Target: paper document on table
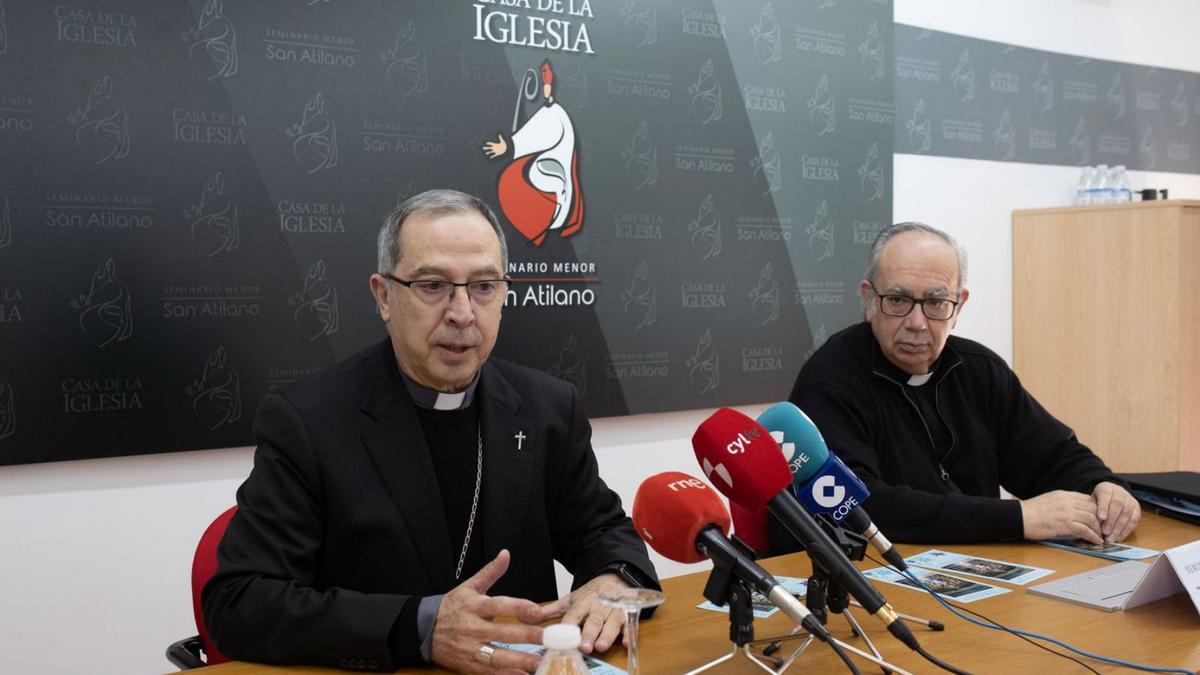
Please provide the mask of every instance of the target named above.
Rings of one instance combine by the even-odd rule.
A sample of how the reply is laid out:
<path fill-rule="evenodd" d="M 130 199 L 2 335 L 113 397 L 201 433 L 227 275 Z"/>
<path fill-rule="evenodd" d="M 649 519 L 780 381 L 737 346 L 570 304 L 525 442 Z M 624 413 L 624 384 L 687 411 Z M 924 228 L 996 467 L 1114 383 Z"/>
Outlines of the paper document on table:
<path fill-rule="evenodd" d="M 1023 585 L 1054 573 L 1053 570 L 982 557 L 934 549 L 905 558 L 907 564 L 928 569 L 943 570 Z"/>
<path fill-rule="evenodd" d="M 959 602 L 966 603 L 1010 592 L 1010 590 L 981 582 L 964 579 L 937 571 L 913 567 L 909 570 L 930 589 L 945 597 Z M 920 591 L 925 591 L 907 577 L 891 569 L 882 567 L 865 571 L 864 575 L 871 579 Z"/>
<path fill-rule="evenodd" d="M 1067 537 L 1062 537 L 1040 541 L 1039 543 L 1056 548 L 1114 561 L 1137 560 L 1149 559 L 1157 556 L 1160 552 L 1155 550 L 1114 543 L 1094 544 L 1083 539 Z"/>

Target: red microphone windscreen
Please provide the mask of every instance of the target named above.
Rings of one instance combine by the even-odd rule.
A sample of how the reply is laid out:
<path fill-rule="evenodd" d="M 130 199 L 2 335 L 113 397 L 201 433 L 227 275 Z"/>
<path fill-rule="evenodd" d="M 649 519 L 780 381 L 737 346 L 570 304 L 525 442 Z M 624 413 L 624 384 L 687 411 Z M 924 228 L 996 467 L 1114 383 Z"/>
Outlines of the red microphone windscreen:
<path fill-rule="evenodd" d="M 633 503 L 632 517 L 635 528 L 640 537 L 661 555 L 677 562 L 688 563 L 700 562 L 706 558 L 696 550 L 695 542 L 700 531 L 714 524 L 726 535 L 730 529 L 730 517 L 723 502 L 713 489 L 697 478 L 681 472 L 664 472 L 645 479 L 639 487 Z"/>
<path fill-rule="evenodd" d="M 740 506 L 735 502 L 730 502 L 729 508 L 734 529 L 734 534 L 761 556 L 767 556 L 771 550 L 767 531 L 767 510 L 763 510 L 755 512 Z"/>
<path fill-rule="evenodd" d="M 728 408 L 721 408 L 702 423 L 693 436 L 692 443 L 695 455 L 705 474 L 715 487 L 735 503 L 752 511 L 762 511 L 770 499 L 791 486 L 792 476 L 782 452 L 765 428 L 744 414 Z"/>

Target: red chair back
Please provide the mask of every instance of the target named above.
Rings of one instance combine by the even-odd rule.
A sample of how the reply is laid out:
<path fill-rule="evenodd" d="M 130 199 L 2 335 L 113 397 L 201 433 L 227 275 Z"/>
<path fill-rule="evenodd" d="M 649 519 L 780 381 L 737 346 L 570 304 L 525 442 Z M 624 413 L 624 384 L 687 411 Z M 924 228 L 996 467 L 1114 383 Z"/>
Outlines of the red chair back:
<path fill-rule="evenodd" d="M 230 660 L 215 648 L 210 638 L 203 616 L 201 604 L 201 593 L 205 585 L 214 574 L 217 567 L 217 548 L 238 506 L 233 506 L 217 517 L 204 532 L 199 540 L 193 561 L 192 574 L 192 583 L 194 614 L 199 636 L 206 656 L 206 665 L 214 665 Z"/>

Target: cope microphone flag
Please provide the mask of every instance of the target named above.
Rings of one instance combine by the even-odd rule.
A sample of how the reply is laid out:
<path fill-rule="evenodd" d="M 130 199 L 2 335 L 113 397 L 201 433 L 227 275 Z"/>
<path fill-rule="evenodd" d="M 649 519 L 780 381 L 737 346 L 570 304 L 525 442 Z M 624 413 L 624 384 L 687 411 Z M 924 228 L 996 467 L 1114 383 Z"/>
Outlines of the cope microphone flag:
<path fill-rule="evenodd" d="M 802 603 L 780 586 L 775 578 L 739 549 L 727 537 L 731 519 L 721 499 L 703 481 L 682 472 L 664 472 L 647 478 L 639 487 L 634 499 L 632 517 L 636 531 L 658 553 L 676 562 L 693 563 L 708 558 L 720 569 L 726 570 L 764 595 L 796 623 L 821 640 L 829 641 L 830 637 L 823 625 Z"/>
<path fill-rule="evenodd" d="M 904 559 L 890 542 L 874 524 L 861 505 L 869 495 L 868 489 L 839 458 L 831 453 L 817 427 L 803 411 L 792 403 L 786 401 L 775 404 L 762 413 L 757 420 L 780 445 L 791 472 L 794 493 L 804 507 L 812 513 L 828 514 L 837 524 L 843 524 L 868 539 L 874 548 L 891 564 L 899 570 L 908 569 Z"/>
<path fill-rule="evenodd" d="M 851 563 L 842 551 L 791 494 L 792 476 L 782 451 L 766 429 L 754 420 L 732 409 L 722 408 L 700 424 L 692 439 L 694 452 L 705 474 L 717 489 L 731 500 L 752 511 L 757 511 L 765 507 L 804 545 L 811 559 L 845 587 L 864 608 L 883 622 L 892 634 L 912 649 L 919 650 L 919 644 L 885 599 Z"/>

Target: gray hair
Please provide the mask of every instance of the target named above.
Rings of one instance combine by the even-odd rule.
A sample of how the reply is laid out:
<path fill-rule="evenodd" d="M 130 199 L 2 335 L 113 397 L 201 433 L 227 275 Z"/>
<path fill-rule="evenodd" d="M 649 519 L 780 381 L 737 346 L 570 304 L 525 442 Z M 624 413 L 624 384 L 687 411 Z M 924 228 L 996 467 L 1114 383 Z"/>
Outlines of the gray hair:
<path fill-rule="evenodd" d="M 475 213 L 483 216 L 491 226 L 499 241 L 502 263 L 501 273 L 506 275 L 508 267 L 508 253 L 505 235 L 493 210 L 483 200 L 460 191 L 447 189 L 437 189 L 426 191 L 409 198 L 394 208 L 385 219 L 377 239 L 378 272 L 382 274 L 391 273 L 402 256 L 400 230 L 404 222 L 413 215 L 424 213 L 443 215 Z"/>
<path fill-rule="evenodd" d="M 865 272 L 865 278 L 874 285 L 879 269 L 879 263 L 883 250 L 890 239 L 905 232 L 920 231 L 937 237 L 949 244 L 956 251 L 959 291 L 965 286 L 967 271 L 967 255 L 965 250 L 952 236 L 941 230 L 920 222 L 903 222 L 888 226 L 880 231 L 870 248 L 867 266 Z"/>

